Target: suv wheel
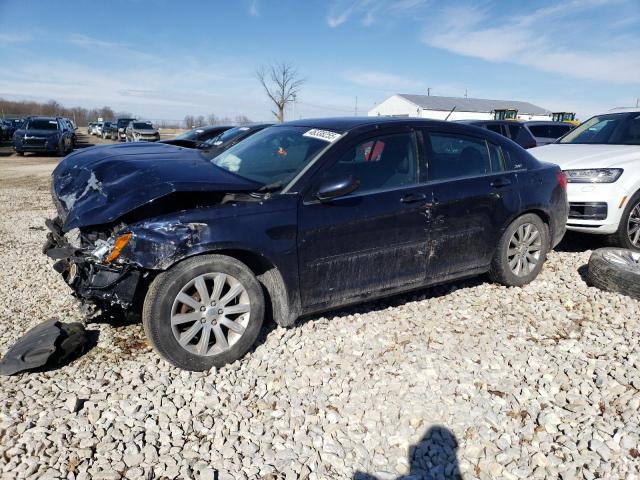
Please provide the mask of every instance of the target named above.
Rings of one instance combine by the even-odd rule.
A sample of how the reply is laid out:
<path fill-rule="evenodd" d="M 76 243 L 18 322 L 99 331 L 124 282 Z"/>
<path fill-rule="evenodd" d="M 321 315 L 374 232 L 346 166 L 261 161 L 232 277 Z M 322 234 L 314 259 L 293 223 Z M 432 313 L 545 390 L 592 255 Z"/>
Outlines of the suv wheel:
<path fill-rule="evenodd" d="M 499 242 L 493 258 L 489 275 L 493 281 L 507 286 L 521 286 L 529 283 L 534 280 L 542 269 L 549 247 L 549 234 L 547 225 L 536 214 L 525 214 L 512 222 L 503 234 Z"/>
<path fill-rule="evenodd" d="M 157 276 L 149 287 L 144 303 L 142 317 L 144 328 L 151 344 L 160 355 L 175 366 L 186 370 L 201 371 L 231 363 L 240 358 L 251 348 L 259 334 L 264 316 L 264 296 L 259 282 L 247 266 L 233 258 L 221 255 L 205 255 L 185 260 Z"/>
<path fill-rule="evenodd" d="M 640 251 L 640 192 L 637 192 L 628 202 L 623 212 L 617 232 L 612 235 L 612 243 L 617 246 L 624 248 Z"/>

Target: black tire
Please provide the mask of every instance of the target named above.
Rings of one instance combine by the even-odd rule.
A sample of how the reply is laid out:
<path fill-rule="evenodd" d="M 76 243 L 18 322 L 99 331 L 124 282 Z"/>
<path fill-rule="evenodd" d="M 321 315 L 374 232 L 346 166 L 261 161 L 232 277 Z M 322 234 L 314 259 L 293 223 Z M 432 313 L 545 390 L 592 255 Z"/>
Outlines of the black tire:
<path fill-rule="evenodd" d="M 514 220 L 506 229 L 501 237 L 493 257 L 489 273 L 489 276 L 492 281 L 506 286 L 523 286 L 533 281 L 538 275 L 542 269 L 549 249 L 549 233 L 548 226 L 544 223 L 540 217 L 534 214 L 525 214 Z M 539 251 L 539 256 L 535 265 L 529 273 L 522 275 L 516 275 L 509 265 L 509 249 L 512 238 L 518 229 L 522 226 L 528 224 L 534 225 L 539 233 L 540 240 Z"/>
<path fill-rule="evenodd" d="M 16 154 L 19 156 L 24 156 L 24 152 L 22 151 L 16 151 Z"/>
<path fill-rule="evenodd" d="M 60 156 L 65 156 L 66 152 L 65 144 L 62 140 L 58 147 L 57 151 L 57 155 Z"/>
<path fill-rule="evenodd" d="M 211 254 L 191 258 L 179 263 L 156 277 L 150 285 L 145 298 L 142 314 L 143 327 L 152 346 L 165 360 L 182 369 L 194 371 L 202 371 L 215 367 L 219 368 L 240 359 L 254 344 L 260 332 L 264 317 L 265 308 L 262 287 L 250 269 L 240 261 L 224 255 Z M 249 319 L 240 337 L 225 350 L 208 356 L 200 355 L 187 350 L 178 343 L 171 324 L 171 318 L 174 301 L 184 286 L 197 277 L 212 272 L 224 273 L 238 280 L 247 294 L 250 304 Z M 197 321 L 190 324 L 195 325 Z"/>
<path fill-rule="evenodd" d="M 640 299 L 640 253 L 629 249 L 613 248 L 601 248 L 594 251 L 589 259 L 587 275 L 587 283 L 600 289 L 607 291 L 620 293 L 636 299 Z"/>
<path fill-rule="evenodd" d="M 636 251 L 640 251 L 640 236 L 637 243 L 635 246 L 629 237 L 628 230 L 628 226 L 632 212 L 636 206 L 640 205 L 640 192 L 636 192 L 629 200 L 623 212 L 617 232 L 616 232 L 610 236 L 610 244 L 619 247 Z"/>

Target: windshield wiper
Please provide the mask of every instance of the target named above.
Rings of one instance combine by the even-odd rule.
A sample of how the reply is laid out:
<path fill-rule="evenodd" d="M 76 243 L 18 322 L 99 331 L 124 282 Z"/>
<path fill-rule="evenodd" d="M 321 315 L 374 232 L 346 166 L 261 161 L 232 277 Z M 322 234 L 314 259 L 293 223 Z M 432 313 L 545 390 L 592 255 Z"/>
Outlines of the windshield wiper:
<path fill-rule="evenodd" d="M 284 183 L 280 180 L 279 181 L 271 183 L 269 183 L 260 187 L 260 188 L 255 191 L 255 193 L 265 194 L 269 194 L 275 192 L 276 192 L 284 187 Z"/>
<path fill-rule="evenodd" d="M 257 193 L 271 193 L 280 190 L 284 185 L 282 181 L 278 181 L 272 183 L 263 185 L 263 186 L 256 190 Z"/>

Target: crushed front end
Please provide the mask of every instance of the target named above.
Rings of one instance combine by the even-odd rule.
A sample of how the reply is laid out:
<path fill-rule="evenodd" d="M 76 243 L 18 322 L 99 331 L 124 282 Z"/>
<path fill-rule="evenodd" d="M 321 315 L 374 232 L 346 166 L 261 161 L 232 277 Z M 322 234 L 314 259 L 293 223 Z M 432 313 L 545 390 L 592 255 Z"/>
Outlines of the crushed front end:
<path fill-rule="evenodd" d="M 43 248 L 43 253 L 55 260 L 54 269 L 61 274 L 73 291 L 74 295 L 84 301 L 100 304 L 118 305 L 126 309 L 132 305 L 141 276 L 140 269 L 119 258 L 119 254 L 131 237 L 131 233 L 116 234 L 116 232 L 83 232 L 78 229 L 71 230 L 65 234 L 62 229 L 62 221 L 58 217 L 45 221 L 48 229 L 47 240 Z"/>

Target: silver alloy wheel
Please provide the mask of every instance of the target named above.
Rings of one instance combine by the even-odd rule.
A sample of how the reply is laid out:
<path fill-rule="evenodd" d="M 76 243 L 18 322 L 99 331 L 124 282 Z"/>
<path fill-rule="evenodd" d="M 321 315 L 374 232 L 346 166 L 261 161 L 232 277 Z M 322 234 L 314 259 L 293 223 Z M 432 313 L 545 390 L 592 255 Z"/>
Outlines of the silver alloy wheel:
<path fill-rule="evenodd" d="M 628 221 L 627 230 L 629 240 L 634 247 L 640 247 L 640 202 L 634 206 L 630 212 Z"/>
<path fill-rule="evenodd" d="M 538 229 L 533 223 L 525 223 L 517 228 L 510 240 L 507 253 L 507 257 L 510 269 L 516 276 L 523 277 L 529 275 L 537 266 L 541 258 L 542 238 Z"/>
<path fill-rule="evenodd" d="M 247 290 L 237 279 L 224 273 L 214 272 L 200 275 L 187 283 L 180 291 L 174 300 L 171 312 L 171 327 L 175 338 L 182 347 L 191 353 L 202 356 L 216 355 L 228 349 L 241 338 L 249 322 L 251 306 Z"/>
<path fill-rule="evenodd" d="M 625 249 L 607 249 L 603 254 L 604 258 L 611 263 L 616 264 L 628 270 L 632 270 L 640 273 L 640 253 Z"/>

